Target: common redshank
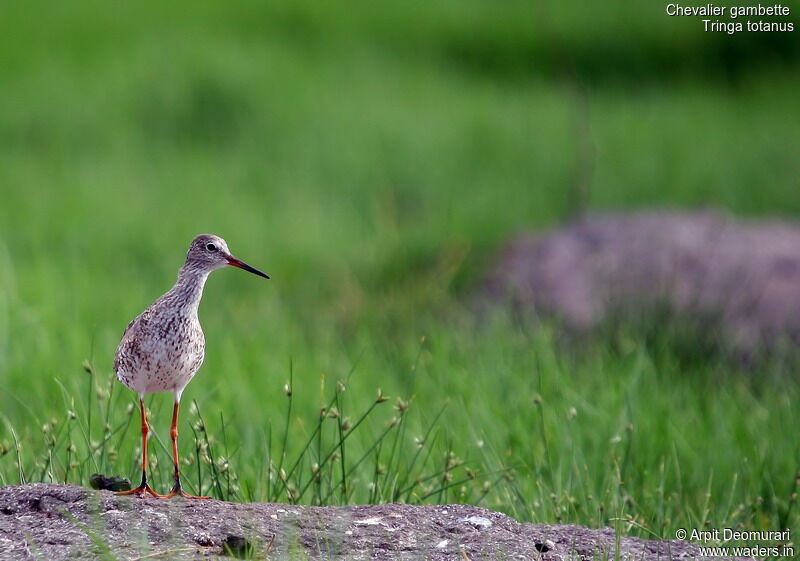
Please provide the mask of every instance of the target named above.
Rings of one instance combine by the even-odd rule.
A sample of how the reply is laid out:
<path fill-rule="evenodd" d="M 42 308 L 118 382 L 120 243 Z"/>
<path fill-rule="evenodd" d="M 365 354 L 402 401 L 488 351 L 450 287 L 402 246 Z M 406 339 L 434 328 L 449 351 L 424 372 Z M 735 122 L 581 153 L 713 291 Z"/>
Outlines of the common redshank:
<path fill-rule="evenodd" d="M 179 270 L 177 283 L 128 324 L 115 354 L 114 369 L 120 382 L 138 394 L 140 404 L 142 443 L 142 478 L 140 486 L 135 489 L 116 494 L 150 494 L 158 498 L 169 498 L 179 495 L 186 498 L 210 498 L 187 494 L 181 487 L 177 438 L 178 411 L 183 391 L 204 361 L 205 339 L 197 314 L 205 282 L 212 271 L 230 265 L 269 279 L 268 275 L 232 256 L 225 241 L 219 236 L 204 234 L 198 236 L 191 242 L 184 266 Z M 174 465 L 174 485 L 169 495 L 160 495 L 149 486 L 147 480 L 147 441 L 149 429 L 143 395 L 167 391 L 173 392 L 174 404 L 170 433 Z"/>

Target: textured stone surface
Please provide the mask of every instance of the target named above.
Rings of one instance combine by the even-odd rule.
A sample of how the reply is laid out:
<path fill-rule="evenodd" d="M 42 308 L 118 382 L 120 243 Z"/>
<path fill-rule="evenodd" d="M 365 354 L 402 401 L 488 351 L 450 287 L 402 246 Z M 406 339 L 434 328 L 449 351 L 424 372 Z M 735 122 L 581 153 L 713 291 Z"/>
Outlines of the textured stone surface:
<path fill-rule="evenodd" d="M 581 526 L 522 524 L 500 513 L 465 505 L 421 506 L 394 504 L 341 507 L 305 507 L 266 503 L 237 504 L 218 501 L 161 500 L 150 497 L 119 497 L 108 491 L 95 491 L 75 486 L 44 484 L 0 487 L 0 560 L 46 559 L 50 561 L 102 558 L 106 551 L 118 559 L 193 559 L 222 557 L 224 544 L 243 552 L 250 548 L 255 558 L 374 559 L 478 560 L 487 559 L 567 561 L 613 558 L 617 542 L 612 529 L 592 530 Z M 699 559 L 697 547 L 682 541 L 658 542 L 624 537 L 619 540 L 620 560 Z"/>
<path fill-rule="evenodd" d="M 620 314 L 641 314 L 658 307 L 665 308 L 679 318 L 692 321 L 715 337 L 718 332 L 724 345 L 747 356 L 765 346 L 774 348 L 781 343 L 800 343 L 800 235 L 800 225 L 778 221 L 738 221 L 719 213 L 692 213 L 643 212 L 639 213 L 590 216 L 565 227 L 546 233 L 524 235 L 512 240 L 500 254 L 484 289 L 490 301 L 509 301 L 527 316 L 555 316 L 577 331 L 589 330 Z"/>

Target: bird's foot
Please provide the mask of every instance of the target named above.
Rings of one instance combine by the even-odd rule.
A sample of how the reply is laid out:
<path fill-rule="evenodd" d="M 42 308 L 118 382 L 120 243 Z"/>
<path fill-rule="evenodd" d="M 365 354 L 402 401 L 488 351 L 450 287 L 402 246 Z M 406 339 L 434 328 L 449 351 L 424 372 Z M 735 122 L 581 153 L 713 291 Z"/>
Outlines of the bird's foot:
<path fill-rule="evenodd" d="M 180 496 L 187 499 L 209 499 L 212 497 L 206 496 L 196 496 L 185 492 L 182 488 L 182 486 L 178 475 L 171 491 L 165 498 L 171 498 L 176 496 Z"/>
<path fill-rule="evenodd" d="M 164 499 L 169 497 L 169 495 L 162 495 L 156 492 L 151 488 L 147 485 L 143 485 L 131 490 L 116 492 L 115 495 L 135 495 L 144 496 L 145 494 L 149 494 L 156 498 Z"/>
<path fill-rule="evenodd" d="M 176 496 L 180 496 L 184 498 L 191 499 L 210 499 L 210 496 L 197 496 L 189 494 L 182 490 L 173 490 L 167 495 L 163 498 L 171 498 Z"/>

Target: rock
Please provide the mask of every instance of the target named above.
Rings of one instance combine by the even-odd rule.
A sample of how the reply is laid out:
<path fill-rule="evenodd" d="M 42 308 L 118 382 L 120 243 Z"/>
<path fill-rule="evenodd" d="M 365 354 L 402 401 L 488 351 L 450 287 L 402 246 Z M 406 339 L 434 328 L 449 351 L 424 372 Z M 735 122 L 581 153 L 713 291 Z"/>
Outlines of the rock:
<path fill-rule="evenodd" d="M 150 497 L 117 496 L 108 491 L 95 491 L 71 485 L 35 484 L 0 487 L 0 559 L 17 561 L 40 559 L 55 560 L 105 558 L 128 560 L 144 558 L 201 559 L 223 555 L 245 555 L 249 558 L 297 558 L 390 560 L 395 559 L 465 560 L 491 559 L 548 560 L 614 559 L 617 538 L 611 528 L 592 530 L 581 526 L 523 524 L 500 513 L 468 505 L 419 506 L 393 504 L 334 507 L 310 507 L 265 503 L 238 504 L 213 500 L 157 499 Z M 619 558 L 640 560 L 693 559 L 699 555 L 697 546 L 681 541 L 655 541 L 622 536 L 619 540 Z"/>
<path fill-rule="evenodd" d="M 487 528 L 491 527 L 492 523 L 489 519 L 479 516 L 468 516 L 470 517 L 463 518 L 460 522 L 465 522 L 477 528 Z"/>
<path fill-rule="evenodd" d="M 94 473 L 89 477 L 89 483 L 92 488 L 98 490 L 106 490 L 118 492 L 131 490 L 132 488 L 130 480 L 124 477 L 116 476 L 107 477 L 102 474 Z"/>
<path fill-rule="evenodd" d="M 652 312 L 665 311 L 711 337 L 718 338 L 720 345 L 748 357 L 764 348 L 775 349 L 786 343 L 800 343 L 800 236 L 800 225 L 776 220 L 745 223 L 718 213 L 641 212 L 590 216 L 552 232 L 523 235 L 511 241 L 499 255 L 484 286 L 483 295 L 491 302 L 509 302 L 525 317 L 551 316 L 559 319 L 575 332 L 586 332 L 617 318 L 660 321 L 665 318 Z"/>

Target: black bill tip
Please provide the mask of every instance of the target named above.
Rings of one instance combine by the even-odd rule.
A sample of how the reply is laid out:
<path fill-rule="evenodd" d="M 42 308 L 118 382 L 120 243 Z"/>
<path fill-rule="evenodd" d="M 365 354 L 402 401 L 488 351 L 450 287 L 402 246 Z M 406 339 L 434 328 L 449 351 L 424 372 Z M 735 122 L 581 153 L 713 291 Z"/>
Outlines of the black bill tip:
<path fill-rule="evenodd" d="M 252 273 L 267 279 L 271 279 L 268 275 L 257 269 L 236 258 L 230 255 L 227 259 L 228 265 L 236 267 Z"/>

